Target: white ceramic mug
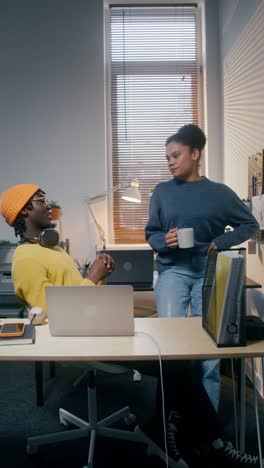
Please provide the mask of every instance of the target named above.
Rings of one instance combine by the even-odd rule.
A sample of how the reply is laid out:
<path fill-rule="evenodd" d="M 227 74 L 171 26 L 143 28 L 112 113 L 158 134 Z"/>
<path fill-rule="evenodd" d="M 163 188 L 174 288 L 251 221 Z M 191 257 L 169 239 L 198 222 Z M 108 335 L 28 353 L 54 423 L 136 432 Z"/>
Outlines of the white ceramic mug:
<path fill-rule="evenodd" d="M 190 248 L 194 247 L 194 232 L 193 228 L 184 228 L 180 229 L 177 229 L 178 247 L 181 248 Z"/>

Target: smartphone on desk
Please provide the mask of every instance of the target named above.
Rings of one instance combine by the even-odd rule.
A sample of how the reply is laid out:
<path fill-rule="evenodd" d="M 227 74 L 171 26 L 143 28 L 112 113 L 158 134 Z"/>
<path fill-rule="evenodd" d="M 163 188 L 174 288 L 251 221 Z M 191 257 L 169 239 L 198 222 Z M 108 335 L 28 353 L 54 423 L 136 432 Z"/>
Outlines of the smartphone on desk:
<path fill-rule="evenodd" d="M 0 336 L 1 338 L 8 337 L 18 337 L 23 335 L 25 330 L 25 323 L 4 323 L 1 328 L 0 331 Z"/>

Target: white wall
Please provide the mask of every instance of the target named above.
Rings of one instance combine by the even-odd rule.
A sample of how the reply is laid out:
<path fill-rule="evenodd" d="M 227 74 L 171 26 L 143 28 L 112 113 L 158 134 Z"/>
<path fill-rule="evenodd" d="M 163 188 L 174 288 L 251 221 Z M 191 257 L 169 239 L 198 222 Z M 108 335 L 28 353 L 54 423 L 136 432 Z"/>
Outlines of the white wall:
<path fill-rule="evenodd" d="M 104 190 L 106 183 L 105 135 L 104 114 L 104 58 L 103 35 L 103 2 L 96 0 L 48 0 L 43 1 L 29 0 L 14 0 L 10 2 L 1 2 L 0 11 L 0 25 L 1 35 L 0 48 L 1 64 L 0 87 L 0 143 L 1 153 L 0 192 L 12 184 L 29 182 L 39 184 L 46 192 L 49 198 L 61 200 L 63 210 L 62 220 L 64 236 L 69 238 L 72 255 L 81 259 L 87 257 L 91 257 L 96 240 L 95 229 L 88 220 L 87 210 L 83 202 L 84 194 L 94 195 Z M 14 239 L 13 231 L 0 219 L 0 239 Z"/>
<path fill-rule="evenodd" d="M 49 198 L 61 201 L 63 209 L 62 225 L 64 237 L 69 237 L 72 256 L 82 259 L 93 257 L 98 236 L 83 200 L 85 194 L 95 195 L 106 190 L 106 152 L 104 98 L 105 91 L 104 78 L 104 39 L 103 0 L 47 0 L 43 1 L 29 0 L 15 0 L 0 4 L 0 22 L 1 38 L 0 45 L 1 61 L 0 96 L 1 100 L 0 113 L 1 160 L 0 183 L 0 192 L 11 185 L 18 183 L 37 183 L 45 190 Z M 216 0 L 206 0 L 205 32 L 207 49 L 205 55 L 207 80 L 209 136 L 208 141 L 208 176 L 216 180 L 221 180 L 221 134 L 219 130 L 220 93 L 218 68 L 219 60 L 219 49 L 217 41 L 218 13 Z M 13 230 L 0 219 L 0 239 L 14 240 Z M 94 207 L 96 215 L 105 228 L 107 223 L 106 204 L 99 204 Z"/>
<path fill-rule="evenodd" d="M 221 59 L 223 83 L 223 95 L 224 165 L 224 181 L 236 191 L 240 197 L 247 198 L 248 190 L 248 157 L 264 148 L 263 124 L 264 118 L 264 31 L 263 27 L 264 17 L 264 2 L 260 0 L 222 0 L 219 5 Z M 248 310 L 252 313 L 259 315 L 264 319 L 264 243 L 259 241 L 256 247 L 256 254 L 247 255 L 247 273 L 253 279 L 262 284 L 262 290 L 253 290 L 248 293 Z M 260 393 L 264 393 L 262 362 L 258 359 L 257 368 L 257 382 Z"/>
<path fill-rule="evenodd" d="M 246 198 L 248 193 L 248 156 L 264 149 L 263 123 L 264 119 L 264 32 L 263 28 L 264 16 L 264 2 L 260 0 L 254 0 L 250 3 L 246 0 L 223 0 L 220 4 L 220 39 L 222 63 L 223 89 L 224 153 L 224 181 L 236 191 L 240 197 Z M 259 243 L 256 255 L 250 255 L 248 259 L 248 272 L 252 278 L 264 284 L 263 244 Z"/>
<path fill-rule="evenodd" d="M 203 46 L 204 86 L 205 112 L 205 129 L 207 137 L 205 173 L 207 177 L 218 182 L 223 182 L 223 167 L 222 160 L 223 156 L 222 135 L 222 121 L 221 117 L 222 113 L 221 87 L 220 64 L 219 29 L 219 22 L 218 15 L 219 11 L 218 4 L 218 0 L 204 0 L 204 7 L 203 38 L 204 39 Z"/>
<path fill-rule="evenodd" d="M 264 16 L 264 5 L 259 2 L 245 2 L 241 0 L 239 2 L 227 2 L 227 12 L 222 9 L 222 50 L 224 105 L 224 124 L 225 128 L 224 137 L 225 152 L 224 169 L 224 176 L 227 183 L 233 186 L 234 190 L 242 197 L 247 198 L 248 188 L 248 156 L 261 150 L 264 145 L 263 132 L 264 98 L 264 82 L 263 78 L 264 64 L 264 34 L 262 24 Z M 242 9 L 242 6 L 250 6 L 249 10 Z M 232 3 L 237 7 L 231 10 L 231 8 Z M 255 3 L 255 9 L 251 8 Z M 257 11 L 258 3 L 260 6 Z"/>

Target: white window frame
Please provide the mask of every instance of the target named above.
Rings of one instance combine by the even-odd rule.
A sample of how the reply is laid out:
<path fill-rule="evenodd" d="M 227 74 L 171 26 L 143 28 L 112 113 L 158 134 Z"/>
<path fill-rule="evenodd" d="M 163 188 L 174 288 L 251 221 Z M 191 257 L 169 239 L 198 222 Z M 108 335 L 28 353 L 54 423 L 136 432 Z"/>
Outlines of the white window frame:
<path fill-rule="evenodd" d="M 205 91 L 204 80 L 204 53 L 202 33 L 202 23 L 204 23 L 204 4 L 205 0 L 151 0 L 104 0 L 104 22 L 105 66 L 105 117 L 106 139 L 106 153 L 107 187 L 107 197 L 106 204 L 107 208 L 106 227 L 106 232 L 107 246 L 117 246 L 122 247 L 122 245 L 114 242 L 113 204 L 113 195 L 111 191 L 113 187 L 112 158 L 112 139 L 111 116 L 111 49 L 110 51 L 111 39 L 110 5 L 122 5 L 127 6 L 135 4 L 139 6 L 141 5 L 170 5 L 197 4 L 197 32 L 198 52 L 199 74 L 198 96 L 199 102 L 198 106 L 200 110 L 199 115 L 199 126 L 204 127 L 205 106 L 204 89 Z M 143 244 L 122 244 L 125 248 L 131 248 L 142 247 Z M 202 161 L 201 172 L 205 174 L 206 155 Z"/>

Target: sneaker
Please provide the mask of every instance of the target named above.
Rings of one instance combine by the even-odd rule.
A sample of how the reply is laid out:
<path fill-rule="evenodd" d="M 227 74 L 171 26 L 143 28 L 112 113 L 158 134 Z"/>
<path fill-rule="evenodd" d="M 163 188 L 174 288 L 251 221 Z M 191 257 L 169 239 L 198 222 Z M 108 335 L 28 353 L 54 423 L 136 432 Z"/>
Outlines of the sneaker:
<path fill-rule="evenodd" d="M 171 410 L 168 417 L 167 426 L 167 443 L 168 453 L 173 459 L 177 459 L 180 455 L 190 467 L 199 467 L 201 466 L 200 462 L 201 460 L 194 447 L 191 446 L 189 435 L 185 434 L 182 416 L 176 410 Z"/>
<path fill-rule="evenodd" d="M 181 418 L 177 411 L 171 410 L 168 417 L 166 432 L 167 432 L 167 447 L 169 456 L 170 456 L 174 459 L 180 458 L 179 444 L 178 447 L 176 441 L 177 437 L 179 440 L 178 422 Z"/>
<path fill-rule="evenodd" d="M 166 457 L 165 450 L 164 437 L 163 424 L 158 423 L 157 420 L 153 420 L 140 427 L 136 425 L 135 431 L 138 432 L 143 443 L 145 443 L 148 447 L 148 453 L 158 456 L 166 463 Z M 168 460 L 168 464 L 170 468 L 189 468 L 189 466 L 185 460 L 182 456 L 181 452 L 176 444 L 175 435 L 172 427 L 167 428 L 167 438 Z M 166 425 L 169 426 L 169 423 Z"/>
<path fill-rule="evenodd" d="M 211 457 L 214 462 L 220 467 L 225 466 L 228 468 L 235 467 L 248 467 L 259 466 L 259 457 L 247 454 L 236 449 L 231 442 L 225 441 L 223 443 L 223 447 L 219 449 L 211 449 Z"/>

